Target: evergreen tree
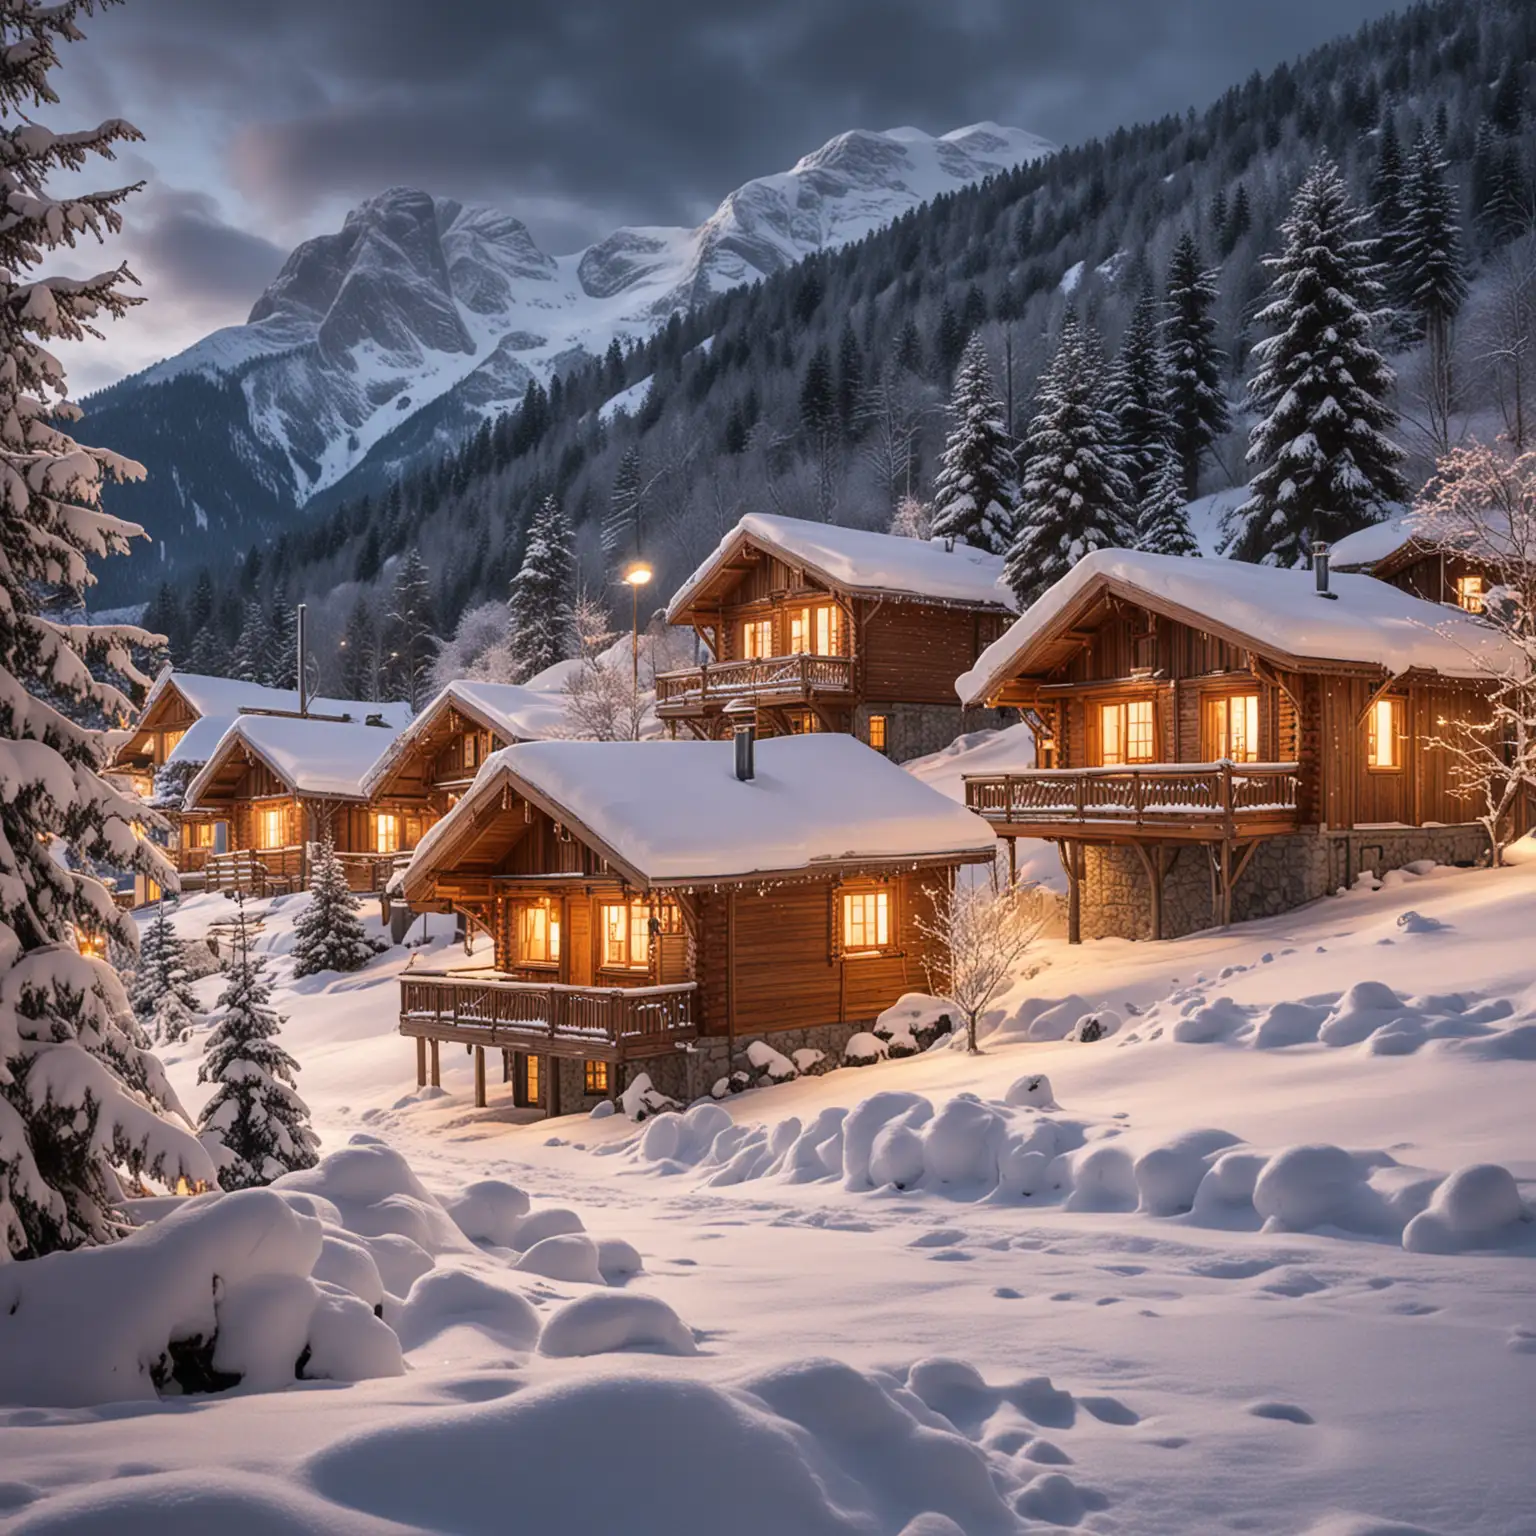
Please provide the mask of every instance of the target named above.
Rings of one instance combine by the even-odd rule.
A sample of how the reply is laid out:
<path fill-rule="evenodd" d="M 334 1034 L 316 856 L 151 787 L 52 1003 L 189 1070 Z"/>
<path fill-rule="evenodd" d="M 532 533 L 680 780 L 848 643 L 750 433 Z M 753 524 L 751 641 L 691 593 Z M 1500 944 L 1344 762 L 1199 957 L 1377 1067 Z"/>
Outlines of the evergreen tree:
<path fill-rule="evenodd" d="M 210 573 L 206 567 L 200 571 L 188 604 L 186 616 L 186 633 L 189 646 L 212 621 L 215 605 L 215 593 Z"/>
<path fill-rule="evenodd" d="M 135 1016 L 156 1040 L 180 1040 L 199 1010 L 186 968 L 183 945 L 176 935 L 162 899 L 154 916 L 141 935 L 138 962 L 128 996 Z M 184 1020 L 184 1024 L 163 1032 L 171 1020 Z"/>
<path fill-rule="evenodd" d="M 521 567 L 513 581 L 509 603 L 509 645 L 515 681 L 524 681 L 576 652 L 576 577 L 572 533 L 557 499 L 550 495 L 543 501 L 530 524 Z"/>
<path fill-rule="evenodd" d="M 418 551 L 413 547 L 405 554 L 392 586 L 386 631 L 387 683 L 391 697 L 406 699 L 414 712 L 427 700 L 431 685 L 432 668 L 439 648 L 427 569 Z"/>
<path fill-rule="evenodd" d="M 862 351 L 851 325 L 845 323 L 839 345 L 836 386 L 836 406 L 839 429 L 844 442 L 852 442 L 858 434 L 858 420 L 860 405 L 864 392 L 864 364 Z"/>
<path fill-rule="evenodd" d="M 1167 407 L 1167 379 L 1159 332 L 1157 303 L 1149 279 L 1142 289 L 1124 337 L 1111 382 L 1124 468 L 1131 479 L 1133 502 L 1139 507 L 1147 498 L 1165 460 L 1171 437 L 1171 423 Z"/>
<path fill-rule="evenodd" d="M 1409 313 L 1415 337 L 1428 337 L 1432 350 L 1445 348 L 1447 333 L 1467 297 L 1459 212 L 1459 198 L 1446 177 L 1447 164 L 1438 145 L 1427 131 L 1420 131 L 1413 146 L 1404 183 L 1402 216 L 1397 241 L 1398 279 L 1392 286 L 1396 300 Z"/>
<path fill-rule="evenodd" d="M 285 593 L 280 590 L 274 594 L 267 622 L 262 681 L 269 687 L 287 690 L 297 690 L 297 605 L 289 601 Z"/>
<path fill-rule="evenodd" d="M 834 432 L 836 423 L 836 399 L 830 355 L 824 344 L 814 350 L 807 364 L 802 380 L 800 395 L 800 414 L 802 426 L 808 440 L 815 447 L 820 448 Z"/>
<path fill-rule="evenodd" d="M 258 600 L 253 598 L 246 601 L 241 629 L 229 658 L 228 675 L 237 680 L 253 683 L 261 683 L 265 680 L 270 631 L 267 616 Z"/>
<path fill-rule="evenodd" d="M 1377 239 L 1376 258 L 1383 268 L 1384 280 L 1391 291 L 1402 265 L 1400 251 L 1405 214 L 1405 168 L 1393 118 L 1389 114 L 1381 132 L 1376 163 L 1370 186 L 1371 209 Z M 1395 302 L 1397 294 L 1389 291 L 1389 297 Z"/>
<path fill-rule="evenodd" d="M 1230 425 L 1230 409 L 1220 383 L 1224 355 L 1216 345 L 1213 311 L 1217 295 L 1216 272 L 1204 269 L 1194 236 L 1187 232 L 1180 237 L 1172 255 L 1167 280 L 1165 332 L 1171 443 L 1182 465 L 1187 500 L 1196 497 L 1201 465 Z"/>
<path fill-rule="evenodd" d="M 992 553 L 1004 553 L 1012 540 L 1017 497 L 1016 472 L 1004 418 L 1004 409 L 997 393 L 986 349 L 978 335 L 968 341 L 958 367 L 949 408 L 950 427 L 933 492 L 932 532 L 935 538 L 950 538 Z"/>
<path fill-rule="evenodd" d="M 1382 290 L 1369 241 L 1336 166 L 1325 157 L 1306 175 L 1282 227 L 1283 250 L 1264 263 L 1272 275 L 1269 303 L 1258 317 L 1271 333 L 1254 347 L 1256 369 L 1249 386 L 1250 406 L 1260 418 L 1250 433 L 1248 460 L 1256 468 L 1247 502 L 1234 510 L 1227 529 L 1226 552 L 1243 559 L 1291 567 L 1305 556 L 1314 538 L 1331 542 L 1383 516 L 1388 503 L 1406 498 L 1407 489 L 1398 467 L 1404 454 L 1388 437 L 1397 420 L 1388 402 L 1394 375 L 1372 343 L 1372 325 Z"/>
<path fill-rule="evenodd" d="M 1064 323 L 1056 352 L 1038 384 L 1035 410 L 1025 440 L 1026 463 L 1017 534 L 1007 556 L 1005 575 L 1022 608 L 1033 602 L 1089 552 L 1106 547 L 1128 547 L 1135 542 L 1131 483 L 1121 465 L 1116 445 L 1118 423 L 1105 403 L 1104 367 L 1097 340 L 1070 314 Z"/>
<path fill-rule="evenodd" d="M 6 219 L 0 226 L 0 459 L 8 492 L 0 504 L 0 747 L 4 760 L 0 821 L 4 876 L 0 881 L 0 1255 L 24 1258 L 113 1239 L 125 1229 L 119 1170 L 169 1183 L 210 1177 L 208 1158 L 183 1126 L 180 1107 L 132 1014 L 120 980 L 107 963 L 79 953 L 75 931 L 105 932 L 109 941 L 135 949 L 136 927 L 81 864 L 134 868 L 174 890 L 176 873 L 152 844 L 134 833 L 145 809 L 99 777 L 110 750 L 102 732 L 77 724 L 52 702 L 66 697 L 78 712 L 125 723 L 131 702 L 124 692 L 92 675 L 92 665 L 108 668 L 132 688 L 148 685 L 131 654 L 150 637 L 132 626 L 61 625 L 41 610 L 49 593 L 78 609 L 93 578 L 91 557 L 124 553 L 139 530 L 103 512 L 102 485 L 142 477 L 142 467 L 109 451 L 78 444 L 65 430 L 80 414 L 69 401 L 56 344 L 83 342 L 104 317 L 117 318 L 136 300 L 122 291 L 126 267 L 83 278 L 31 276 L 48 254 L 89 234 L 104 238 L 121 230 L 121 204 L 135 188 L 51 197 L 46 183 L 57 172 L 74 173 L 138 133 L 123 121 L 56 136 L 34 120 L 39 107 L 59 100 L 49 79 L 64 45 L 80 40 L 81 5 L 0 8 L 0 128 L 5 146 Z"/>
<path fill-rule="evenodd" d="M 219 1167 L 219 1182 L 226 1191 L 268 1184 L 285 1173 L 315 1166 L 319 1141 L 309 1123 L 309 1111 L 296 1090 L 297 1062 L 275 1041 L 284 1022 L 270 1006 L 271 991 L 262 958 L 251 950 L 251 920 L 246 916 L 244 894 L 235 893 L 237 915 L 233 936 L 233 952 L 226 984 L 218 1000 L 219 1020 L 207 1037 L 197 1080 L 215 1085 L 198 1123 L 198 1135 Z"/>
<path fill-rule="evenodd" d="M 342 643 L 341 684 L 343 695 L 350 699 L 372 702 L 377 700 L 379 675 L 377 631 L 370 606 L 366 598 L 359 595 L 351 610 Z"/>
<path fill-rule="evenodd" d="M 638 445 L 632 444 L 623 454 L 616 472 L 610 497 L 609 511 L 603 525 L 602 540 L 604 553 L 612 559 L 640 558 L 644 547 L 643 518 L 644 489 L 641 457 Z"/>
<path fill-rule="evenodd" d="M 165 652 L 173 662 L 182 655 L 184 647 L 183 615 L 174 589 L 168 582 L 161 582 L 146 611 L 143 622 L 144 628 L 152 634 L 160 634 L 166 637 Z"/>
<path fill-rule="evenodd" d="M 328 970 L 347 972 L 359 970 L 380 948 L 366 936 L 357 913 L 357 905 L 340 861 L 336 855 L 333 841 L 328 835 L 319 847 L 311 875 L 311 902 L 296 921 L 294 932 L 295 977 L 302 977 Z"/>
<path fill-rule="evenodd" d="M 230 654 L 220 625 L 211 620 L 194 629 L 183 670 L 196 675 L 215 676 L 227 676 Z"/>
<path fill-rule="evenodd" d="M 1136 548 L 1145 552 L 1185 557 L 1198 557 L 1202 553 L 1190 527 L 1184 490 L 1182 467 L 1173 451 L 1165 448 L 1161 461 L 1138 508 Z"/>

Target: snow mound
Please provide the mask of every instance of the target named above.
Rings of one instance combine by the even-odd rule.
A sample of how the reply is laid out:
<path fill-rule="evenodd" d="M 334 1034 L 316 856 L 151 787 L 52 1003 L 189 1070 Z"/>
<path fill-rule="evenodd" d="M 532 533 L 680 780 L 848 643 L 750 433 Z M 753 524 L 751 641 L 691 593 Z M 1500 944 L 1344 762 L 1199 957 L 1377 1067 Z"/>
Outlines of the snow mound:
<path fill-rule="evenodd" d="M 541 1326 L 539 1314 L 525 1296 L 459 1268 L 441 1268 L 422 1276 L 412 1287 L 401 1308 L 396 1327 L 403 1350 L 412 1351 L 432 1341 L 449 1328 L 463 1326 L 476 1328 L 507 1348 L 531 1351 L 537 1343 Z"/>
<path fill-rule="evenodd" d="M 326 1248 L 323 1223 L 266 1189 L 194 1198 L 160 1221 L 106 1247 L 59 1254 L 0 1268 L 0 1402 L 70 1407 L 151 1398 L 177 1390 L 235 1385 L 268 1391 L 302 1378 L 345 1380 L 397 1374 L 403 1369 L 397 1338 L 358 1295 L 314 1275 Z"/>
<path fill-rule="evenodd" d="M 1428 1208 L 1413 1218 L 1403 1235 L 1403 1246 L 1413 1252 L 1453 1253 L 1467 1250 L 1504 1247 L 1526 1235 L 1535 1217 L 1524 1205 L 1512 1174 L 1501 1165 L 1475 1164 L 1456 1170 L 1437 1188 Z"/>
<path fill-rule="evenodd" d="M 894 1059 L 915 1054 L 927 1049 L 957 1028 L 962 1019 L 952 1002 L 924 993 L 906 993 L 877 1017 L 871 1033 L 886 1044 L 889 1057 Z"/>
<path fill-rule="evenodd" d="M 446 1207 L 447 1213 L 465 1237 L 474 1242 L 510 1248 L 520 1220 L 529 1212 L 530 1196 L 516 1186 L 502 1180 L 485 1180 L 469 1185 L 458 1199 L 449 1202 Z"/>
<path fill-rule="evenodd" d="M 584 1233 L 569 1233 L 544 1238 L 527 1249 L 516 1262 L 516 1269 L 559 1281 L 603 1284 L 603 1277 L 599 1267 L 598 1246 Z"/>
<path fill-rule="evenodd" d="M 672 1355 L 694 1355 L 697 1351 L 693 1335 L 668 1305 L 656 1297 L 639 1294 L 602 1292 L 583 1296 L 564 1304 L 547 1319 L 540 1342 L 540 1352 L 551 1357 L 582 1357 L 625 1350 Z"/>

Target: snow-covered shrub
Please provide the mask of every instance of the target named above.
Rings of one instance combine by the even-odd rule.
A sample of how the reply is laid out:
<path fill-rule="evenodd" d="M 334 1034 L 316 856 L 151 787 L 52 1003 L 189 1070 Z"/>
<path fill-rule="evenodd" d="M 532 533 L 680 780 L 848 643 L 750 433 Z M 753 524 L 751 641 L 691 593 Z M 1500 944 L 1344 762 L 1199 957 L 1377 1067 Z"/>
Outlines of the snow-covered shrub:
<path fill-rule="evenodd" d="M 746 1051 L 747 1059 L 758 1075 L 758 1086 L 775 1085 L 793 1080 L 800 1073 L 794 1062 L 762 1040 L 749 1042 Z"/>
<path fill-rule="evenodd" d="M 311 900 L 294 925 L 294 976 L 298 978 L 326 971 L 352 972 L 358 970 L 383 947 L 365 935 L 357 910 L 357 903 L 330 836 L 320 843 L 311 874 Z"/>
<path fill-rule="evenodd" d="M 872 1033 L 861 1031 L 853 1035 L 844 1046 L 842 1061 L 845 1066 L 866 1066 L 887 1058 L 888 1051 L 885 1042 Z"/>
<path fill-rule="evenodd" d="M 1012 1106 L 1022 1106 L 1040 1109 L 1056 1107 L 1049 1078 L 1044 1074 L 1029 1074 L 1014 1081 L 1006 1091 L 1005 1102 Z"/>
<path fill-rule="evenodd" d="M 1112 1035 L 1121 1028 L 1123 1021 L 1118 1013 L 1109 1009 L 1103 1009 L 1084 1015 L 1073 1025 L 1067 1036 L 1069 1040 L 1080 1043 L 1093 1043 Z"/>
<path fill-rule="evenodd" d="M 1403 1234 L 1403 1247 L 1411 1252 L 1446 1253 L 1504 1246 L 1520 1236 L 1522 1227 L 1529 1231 L 1536 1217 L 1522 1202 L 1518 1186 L 1510 1171 L 1501 1165 L 1477 1164 L 1456 1170 L 1437 1187 L 1427 1209 L 1412 1218 Z"/>
<path fill-rule="evenodd" d="M 631 1119 L 638 1122 L 660 1113 L 679 1110 L 682 1106 L 678 1102 L 654 1087 L 648 1074 L 641 1071 L 626 1087 L 620 1098 L 620 1104 L 625 1114 Z"/>
<path fill-rule="evenodd" d="M 925 1051 L 941 1038 L 954 1032 L 955 1006 L 946 1000 L 923 993 L 905 993 L 876 1019 L 872 1032 L 886 1043 L 890 1059 L 898 1059 Z"/>
<path fill-rule="evenodd" d="M 822 1051 L 812 1048 L 800 1048 L 791 1053 L 791 1058 L 798 1073 L 802 1075 L 820 1075 L 831 1069 L 834 1064 Z"/>
<path fill-rule="evenodd" d="M 138 960 L 129 996 L 135 1016 L 148 1031 L 152 1039 L 170 1042 L 183 1039 L 199 1015 L 197 1000 L 192 990 L 184 952 L 163 900 L 157 903 L 155 914 L 141 935 Z"/>

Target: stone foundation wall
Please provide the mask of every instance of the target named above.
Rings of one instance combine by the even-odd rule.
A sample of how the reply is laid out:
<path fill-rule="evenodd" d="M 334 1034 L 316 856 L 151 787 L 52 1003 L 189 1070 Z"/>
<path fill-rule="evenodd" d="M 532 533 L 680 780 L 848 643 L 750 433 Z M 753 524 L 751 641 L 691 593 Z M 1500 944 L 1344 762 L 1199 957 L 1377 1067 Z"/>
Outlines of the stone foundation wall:
<path fill-rule="evenodd" d="M 740 1036 L 736 1037 L 734 1052 L 729 1038 L 716 1036 L 699 1039 L 688 1057 L 696 1085 L 689 1098 L 709 1093 L 716 1081 L 738 1071 L 756 1074 L 747 1057 L 747 1046 L 760 1039 L 784 1056 L 792 1058 L 796 1051 L 806 1049 L 820 1050 L 830 1066 L 840 1065 L 844 1048 L 853 1035 L 872 1028 L 874 1019 L 868 1019 Z"/>
<path fill-rule="evenodd" d="M 1487 856 L 1486 838 L 1478 826 L 1448 826 L 1431 828 L 1386 828 L 1345 832 L 1307 832 L 1268 839 L 1259 846 L 1233 891 L 1232 914 L 1234 922 L 1278 915 L 1351 884 L 1363 869 L 1378 874 L 1427 858 L 1443 864 L 1473 865 Z M 1134 847 L 1088 847 L 1084 851 L 1081 921 L 1083 939 L 1106 937 L 1152 938 L 1150 885 L 1140 856 Z M 1205 845 L 1182 845 L 1166 875 L 1163 890 L 1163 936 L 1173 938 L 1214 926 L 1220 918 Z"/>
<path fill-rule="evenodd" d="M 884 715 L 887 721 L 887 754 L 894 762 L 903 762 L 941 750 L 951 744 L 959 735 L 975 731 L 1001 728 L 1010 722 L 1004 711 L 984 708 L 962 709 L 959 705 L 870 702 L 860 706 L 855 712 L 853 732 L 861 741 L 869 741 L 868 719 L 870 715 Z"/>

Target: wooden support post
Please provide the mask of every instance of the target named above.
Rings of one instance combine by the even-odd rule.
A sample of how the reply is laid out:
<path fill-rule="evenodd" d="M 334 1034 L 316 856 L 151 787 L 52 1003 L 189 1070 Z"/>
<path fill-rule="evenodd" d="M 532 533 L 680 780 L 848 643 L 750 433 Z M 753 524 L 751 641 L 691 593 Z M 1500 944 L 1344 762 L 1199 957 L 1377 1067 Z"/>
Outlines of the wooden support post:
<path fill-rule="evenodd" d="M 427 1043 L 424 1037 L 418 1037 L 415 1043 L 416 1047 L 416 1078 L 418 1087 L 426 1086 L 427 1080 Z"/>
<path fill-rule="evenodd" d="M 441 1087 L 439 1041 L 435 1037 L 429 1041 L 430 1068 L 430 1085 L 436 1087 Z"/>
<path fill-rule="evenodd" d="M 1006 839 L 1008 851 L 1009 883 L 1011 887 L 1017 883 L 1017 838 L 1010 837 Z"/>
<path fill-rule="evenodd" d="M 1232 906 L 1231 853 L 1231 840 L 1224 838 L 1220 846 L 1220 878 L 1221 904 L 1220 921 L 1222 926 L 1229 926 L 1231 922 Z"/>
<path fill-rule="evenodd" d="M 1063 839 L 1058 845 L 1058 851 L 1068 880 L 1068 944 L 1081 944 L 1081 917 L 1080 868 L 1078 857 L 1079 843 Z"/>
<path fill-rule="evenodd" d="M 546 1109 L 546 1117 L 555 1117 L 561 1113 L 560 1100 L 560 1060 L 551 1054 L 544 1058 L 543 1066 L 545 1074 L 544 1093 Z"/>
<path fill-rule="evenodd" d="M 610 1090 L 609 1097 L 617 1109 L 624 1089 L 624 1062 L 621 1058 L 610 1064 L 609 1078 Z"/>
<path fill-rule="evenodd" d="M 511 1083 L 513 1074 L 512 1069 L 513 1057 L 510 1051 L 503 1049 L 501 1053 L 502 1061 L 502 1083 Z"/>
<path fill-rule="evenodd" d="M 484 1048 L 477 1045 L 474 1049 L 474 1072 L 475 1106 L 483 1109 L 487 1103 L 485 1057 Z"/>

